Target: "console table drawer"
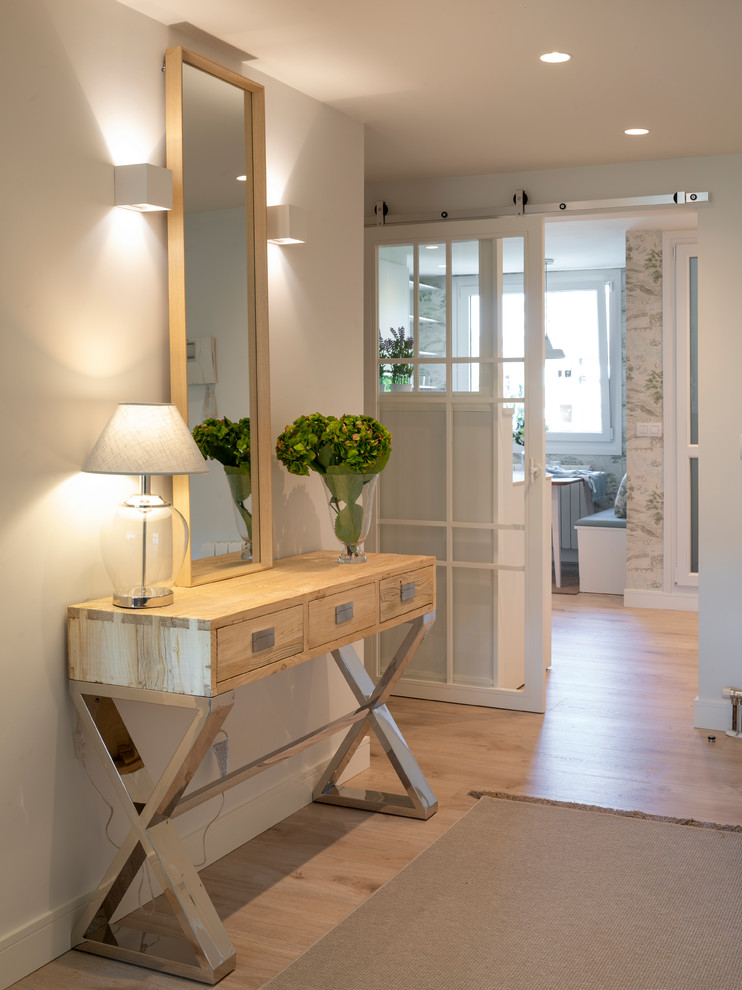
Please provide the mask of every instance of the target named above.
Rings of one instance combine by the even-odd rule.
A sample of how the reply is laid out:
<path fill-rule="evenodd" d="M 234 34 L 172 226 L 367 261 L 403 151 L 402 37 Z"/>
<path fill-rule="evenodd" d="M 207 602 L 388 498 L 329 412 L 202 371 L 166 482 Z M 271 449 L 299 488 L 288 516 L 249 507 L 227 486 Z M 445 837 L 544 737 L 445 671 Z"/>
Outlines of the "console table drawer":
<path fill-rule="evenodd" d="M 221 682 L 246 672 L 301 653 L 304 647 L 303 608 L 299 605 L 274 613 L 232 624 L 217 630 L 217 681 Z"/>
<path fill-rule="evenodd" d="M 368 584 L 309 603 L 309 619 L 308 646 L 312 649 L 334 641 L 349 634 L 366 629 L 377 624 L 377 603 L 376 588 L 374 584 Z"/>
<path fill-rule="evenodd" d="M 432 566 L 411 571 L 380 581 L 379 589 L 380 621 L 385 622 L 405 613 L 433 603 L 435 584 L 435 568 Z"/>

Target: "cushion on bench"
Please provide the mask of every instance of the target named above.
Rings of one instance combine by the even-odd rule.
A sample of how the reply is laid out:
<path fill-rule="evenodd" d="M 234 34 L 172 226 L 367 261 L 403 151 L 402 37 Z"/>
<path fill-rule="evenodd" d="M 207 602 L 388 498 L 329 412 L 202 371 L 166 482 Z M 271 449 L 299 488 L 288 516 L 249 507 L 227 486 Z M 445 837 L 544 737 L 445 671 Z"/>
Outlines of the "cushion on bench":
<path fill-rule="evenodd" d="M 627 519 L 616 516 L 613 506 L 610 508 L 578 519 L 575 524 L 576 528 L 581 526 L 588 527 L 607 528 L 626 529 L 627 525 Z"/>

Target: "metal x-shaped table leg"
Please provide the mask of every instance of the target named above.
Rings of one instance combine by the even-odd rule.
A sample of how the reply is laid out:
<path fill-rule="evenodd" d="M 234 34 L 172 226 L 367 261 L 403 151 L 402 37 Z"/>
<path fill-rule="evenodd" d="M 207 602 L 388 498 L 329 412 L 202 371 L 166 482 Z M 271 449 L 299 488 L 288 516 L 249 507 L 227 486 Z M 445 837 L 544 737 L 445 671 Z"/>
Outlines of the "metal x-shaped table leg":
<path fill-rule="evenodd" d="M 347 646 L 331 652 L 360 706 L 368 707 L 367 717 L 351 727 L 314 791 L 314 801 L 359 809 L 428 820 L 437 810 L 437 801 L 387 707 L 386 702 L 411 659 L 432 626 L 436 613 L 431 612 L 414 620 L 403 642 L 375 686 L 352 646 Z M 336 783 L 369 729 L 374 731 L 405 789 L 406 795 L 340 786 Z"/>
<path fill-rule="evenodd" d="M 131 829 L 74 932 L 74 945 L 87 951 L 214 984 L 235 967 L 235 950 L 169 818 L 235 702 L 232 693 L 210 699 L 71 681 L 71 692 L 88 742 L 96 749 L 129 818 Z M 192 721 L 158 781 L 154 785 L 145 767 L 132 774 L 132 782 L 119 770 L 101 735 L 98 715 L 101 697 L 189 708 L 193 713 Z M 146 859 L 162 887 L 186 940 L 122 925 L 111 920 Z"/>

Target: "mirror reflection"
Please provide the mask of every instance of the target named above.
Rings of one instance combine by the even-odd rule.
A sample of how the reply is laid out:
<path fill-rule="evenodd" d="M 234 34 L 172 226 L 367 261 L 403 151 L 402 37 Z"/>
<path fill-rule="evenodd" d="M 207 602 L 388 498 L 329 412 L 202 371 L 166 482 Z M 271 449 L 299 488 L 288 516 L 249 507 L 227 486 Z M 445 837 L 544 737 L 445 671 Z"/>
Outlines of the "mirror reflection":
<path fill-rule="evenodd" d="M 239 456 L 237 431 L 224 429 L 220 445 L 217 426 L 198 428 L 205 421 L 228 419 L 232 422 L 250 418 L 250 364 L 248 296 L 246 278 L 248 264 L 246 223 L 247 181 L 245 132 L 250 120 L 251 95 L 186 63 L 183 68 L 183 186 L 185 249 L 188 393 L 188 425 L 197 428 L 196 439 L 203 438 L 200 449 L 212 459 L 210 473 L 190 480 L 192 559 L 239 551 L 242 559 L 252 559 L 252 508 L 250 459 Z M 227 464 L 239 504 L 232 501 L 221 465 Z M 250 504 L 242 506 L 244 491 Z"/>
<path fill-rule="evenodd" d="M 173 395 L 211 467 L 210 474 L 175 480 L 176 502 L 185 501 L 191 534 L 191 552 L 179 584 L 198 584 L 270 565 L 269 498 L 266 494 L 270 468 L 263 465 L 269 444 L 261 441 L 261 416 L 267 421 L 267 375 L 258 375 L 258 364 L 267 365 L 267 322 L 257 298 L 265 298 L 265 210 L 262 99 L 262 87 L 180 48 L 183 63 L 169 51 L 168 72 L 177 72 L 180 86 L 178 114 L 171 112 L 175 88 L 169 77 L 168 154 L 174 173 L 175 198 L 170 239 L 172 368 Z M 178 143 L 171 133 L 181 125 Z"/>

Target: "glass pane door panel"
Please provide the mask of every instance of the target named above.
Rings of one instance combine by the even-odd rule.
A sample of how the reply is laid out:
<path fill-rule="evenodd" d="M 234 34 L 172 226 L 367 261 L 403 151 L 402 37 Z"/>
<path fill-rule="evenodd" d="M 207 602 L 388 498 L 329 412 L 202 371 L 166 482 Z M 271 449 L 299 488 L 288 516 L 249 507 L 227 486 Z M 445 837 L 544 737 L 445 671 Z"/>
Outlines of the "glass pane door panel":
<path fill-rule="evenodd" d="M 514 358 L 523 359 L 525 352 L 525 320 L 524 281 L 522 272 L 504 276 L 504 293 L 502 299 L 502 325 L 501 356 L 505 358 Z"/>
<path fill-rule="evenodd" d="M 502 398 L 524 398 L 525 379 L 524 362 L 513 361 L 502 363 L 502 377 L 503 381 L 502 390 Z"/>
<path fill-rule="evenodd" d="M 452 315 L 452 357 L 479 357 L 481 353 L 480 292 L 479 285 L 479 241 L 452 242 L 452 266 L 451 289 Z"/>
<path fill-rule="evenodd" d="M 447 579 L 445 567 L 437 567 L 436 572 L 436 591 L 437 601 L 436 620 L 427 636 L 413 657 L 404 675 L 406 681 L 417 681 L 444 685 L 448 680 L 447 651 Z M 390 660 L 395 654 L 409 630 L 408 625 L 402 624 L 379 635 L 381 657 Z"/>
<path fill-rule="evenodd" d="M 452 532 L 453 554 L 453 561 L 461 563 L 470 563 L 493 564 L 495 556 L 495 545 L 496 535 L 495 531 L 490 529 L 462 528 L 454 526 Z"/>
<path fill-rule="evenodd" d="M 698 458 L 690 458 L 689 462 L 690 470 L 690 571 L 696 575 L 699 571 L 699 543 L 698 520 L 698 493 L 699 477 L 698 473 L 699 465 Z"/>
<path fill-rule="evenodd" d="M 496 591 L 494 571 L 454 566 L 452 570 L 453 590 L 453 608 L 457 618 L 453 639 L 453 683 L 466 686 L 494 687 L 496 657 L 493 650 L 493 637 L 495 626 Z"/>
<path fill-rule="evenodd" d="M 419 368 L 419 387 L 420 391 L 438 392 L 445 392 L 447 379 L 446 374 L 446 365 L 442 363 L 440 364 L 421 364 Z"/>
<path fill-rule="evenodd" d="M 390 553 L 420 555 L 431 555 L 440 560 L 446 560 L 446 528 L 442 526 L 425 526 L 382 523 L 380 527 L 380 552 Z"/>
<path fill-rule="evenodd" d="M 689 264 L 689 404 L 690 426 L 690 443 L 694 445 L 698 444 L 698 257 L 689 257 Z"/>
<path fill-rule="evenodd" d="M 410 362 L 414 354 L 414 330 L 413 299 L 410 286 L 414 283 L 414 254 L 412 245 L 390 245 L 380 247 L 378 265 L 378 337 L 378 369 L 379 391 L 385 392 L 411 389 L 414 367 Z"/>
<path fill-rule="evenodd" d="M 413 320 L 411 306 L 412 299 L 410 286 L 414 276 L 414 255 L 412 245 L 385 245 L 379 247 L 378 262 L 378 328 L 381 340 L 389 339 L 391 329 L 403 329 L 405 335 L 412 336 Z"/>
<path fill-rule="evenodd" d="M 454 363 L 452 369 L 452 391 L 460 393 L 469 393 L 488 398 L 494 398 L 496 389 L 497 373 L 498 366 L 490 362 L 485 363 Z"/>
<path fill-rule="evenodd" d="M 379 418 L 390 431 L 393 439 L 392 453 L 379 483 L 380 519 L 404 519 L 446 521 L 446 453 L 447 437 L 445 408 L 419 403 L 394 406 L 386 401 L 379 410 Z"/>
<path fill-rule="evenodd" d="M 494 523 L 495 495 L 494 459 L 495 455 L 495 423 L 492 406 L 481 409 L 455 407 L 453 413 L 452 459 L 453 485 L 453 521 L 458 522 Z M 476 464 L 476 474 L 472 469 Z"/>
<path fill-rule="evenodd" d="M 453 545 L 453 560 L 458 563 L 470 563 L 523 567 L 525 563 L 524 531 L 503 529 L 491 530 L 458 527 L 454 526 L 452 535 Z"/>
<path fill-rule="evenodd" d="M 419 317 L 419 351 L 421 357 L 446 357 L 447 299 L 447 283 L 446 274 L 447 268 L 445 243 L 430 243 L 418 245 L 419 274 L 418 293 Z"/>

